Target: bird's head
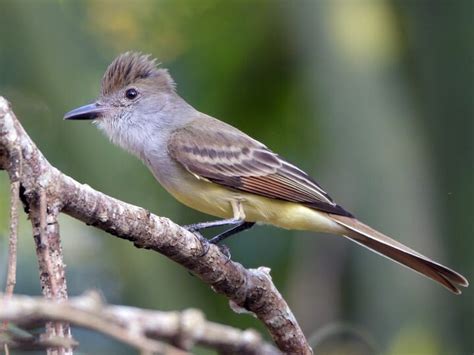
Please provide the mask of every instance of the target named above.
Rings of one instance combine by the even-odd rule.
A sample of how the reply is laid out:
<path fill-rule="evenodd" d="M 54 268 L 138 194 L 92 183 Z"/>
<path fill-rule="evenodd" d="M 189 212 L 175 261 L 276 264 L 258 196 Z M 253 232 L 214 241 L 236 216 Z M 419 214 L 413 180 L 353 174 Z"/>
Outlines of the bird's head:
<path fill-rule="evenodd" d="M 127 131 L 142 127 L 146 129 L 149 122 L 158 118 L 159 114 L 175 94 L 175 85 L 173 80 L 166 69 L 158 68 L 155 59 L 151 59 L 150 56 L 135 52 L 127 52 L 118 56 L 108 67 L 102 79 L 100 96 L 92 103 L 75 109 L 65 114 L 64 119 L 69 120 L 93 120 L 114 140 Z"/>

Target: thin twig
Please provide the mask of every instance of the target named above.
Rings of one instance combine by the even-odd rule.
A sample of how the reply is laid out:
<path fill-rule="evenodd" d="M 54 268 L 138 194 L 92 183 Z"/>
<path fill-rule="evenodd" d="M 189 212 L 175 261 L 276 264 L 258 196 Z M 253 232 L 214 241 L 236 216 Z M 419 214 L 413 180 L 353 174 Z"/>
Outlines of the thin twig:
<path fill-rule="evenodd" d="M 10 232 L 9 241 L 8 264 L 7 279 L 5 293 L 7 295 L 13 295 L 15 285 L 16 285 L 17 252 L 18 234 L 18 211 L 19 189 L 20 184 L 19 181 L 11 182 L 10 195 L 11 193 L 10 212 Z"/>
<path fill-rule="evenodd" d="M 11 196 L 10 209 L 10 229 L 9 244 L 8 257 L 7 276 L 5 294 L 7 298 L 10 298 L 13 294 L 16 283 L 17 255 L 18 231 L 18 209 L 17 211 L 19 195 L 19 181 L 15 181 L 11 183 L 10 192 Z M 5 331 L 8 327 L 8 321 L 4 321 L 0 330 Z M 4 349 L 5 355 L 9 355 L 9 349 L 8 344 L 4 344 Z"/>
<path fill-rule="evenodd" d="M 10 168 L 9 172 L 11 181 L 10 188 L 10 218 L 9 239 L 8 258 L 7 275 L 5 293 L 7 298 L 13 295 L 16 282 L 17 258 L 18 232 L 18 206 L 20 185 L 21 167 L 22 165 L 21 150 L 17 149 L 10 155 Z M 1 330 L 5 331 L 8 327 L 8 322 L 4 321 L 2 324 Z M 9 355 L 9 349 L 7 344 L 5 344 L 4 349 L 5 354 Z"/>
<path fill-rule="evenodd" d="M 47 233 L 47 224 L 46 220 L 47 202 L 46 194 L 44 189 L 40 189 L 39 198 L 39 207 L 38 211 L 34 211 L 39 215 L 39 242 L 37 246 L 37 250 L 41 255 L 41 259 L 44 265 L 44 269 L 42 271 L 46 273 L 45 277 L 47 277 L 47 283 L 49 283 L 49 297 L 53 299 L 58 299 L 58 288 L 55 275 L 55 271 L 51 259 L 51 248 L 49 244 L 49 239 Z"/>
<path fill-rule="evenodd" d="M 30 216 L 34 231 L 36 226 L 35 239 L 40 272 L 40 278 L 43 289 L 43 294 L 47 297 L 57 301 L 67 299 L 67 293 L 64 275 L 64 264 L 62 258 L 62 252 L 59 240 L 59 233 L 57 229 L 57 213 L 52 209 L 48 212 L 48 199 L 45 187 L 40 186 L 38 196 L 38 202 L 31 205 Z M 60 322 L 46 323 L 46 336 L 51 337 L 55 336 L 62 337 L 66 336 L 67 338 L 71 336 L 69 326 Z M 72 354 L 72 349 L 68 349 L 60 347 L 55 349 L 48 349 L 48 355 L 54 355 L 59 354 L 61 355 Z"/>

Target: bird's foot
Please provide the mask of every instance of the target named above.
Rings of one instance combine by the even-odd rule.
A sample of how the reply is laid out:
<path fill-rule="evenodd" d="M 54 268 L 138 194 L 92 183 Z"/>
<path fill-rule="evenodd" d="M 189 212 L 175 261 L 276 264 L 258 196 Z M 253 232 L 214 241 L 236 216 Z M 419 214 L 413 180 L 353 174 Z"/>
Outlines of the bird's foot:
<path fill-rule="evenodd" d="M 193 229 L 194 225 L 186 225 L 182 227 L 192 233 L 197 238 L 200 243 L 201 247 L 201 253 L 197 256 L 201 257 L 205 256 L 208 252 L 210 247 L 210 244 L 208 240 L 202 235 L 198 229 L 194 228 Z"/>
<path fill-rule="evenodd" d="M 198 231 L 199 235 L 198 237 L 201 244 L 201 249 L 202 251 L 200 255 L 199 253 L 199 257 L 203 257 L 208 253 L 210 249 L 210 245 L 212 244 L 218 247 L 220 251 L 224 254 L 227 259 L 226 264 L 231 258 L 230 248 L 227 246 L 223 244 L 218 244 L 212 241 L 205 238 L 204 238 Z"/>
<path fill-rule="evenodd" d="M 200 232 L 199 230 L 195 228 L 195 225 L 186 225 L 182 227 L 195 235 L 199 241 L 201 245 L 201 253 L 197 256 L 204 257 L 208 253 L 210 249 L 210 245 L 212 244 L 216 245 L 219 249 L 226 257 L 228 259 L 227 262 L 230 261 L 231 257 L 230 248 L 223 244 L 218 244 L 220 240 L 213 238 L 210 240 L 206 239 Z"/>
<path fill-rule="evenodd" d="M 219 249 L 225 256 L 227 260 L 226 261 L 226 265 L 231 259 L 231 255 L 230 248 L 227 246 L 223 244 L 217 245 L 219 244 L 215 244 Z M 212 242 L 210 243 L 214 244 Z"/>

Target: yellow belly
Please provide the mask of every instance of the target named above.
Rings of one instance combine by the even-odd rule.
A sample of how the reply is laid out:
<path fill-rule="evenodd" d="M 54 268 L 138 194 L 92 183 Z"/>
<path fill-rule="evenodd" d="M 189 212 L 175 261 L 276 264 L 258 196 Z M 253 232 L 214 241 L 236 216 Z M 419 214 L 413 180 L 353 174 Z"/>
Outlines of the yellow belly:
<path fill-rule="evenodd" d="M 326 213 L 317 211 L 296 203 L 267 198 L 262 196 L 231 190 L 211 182 L 195 179 L 185 184 L 181 184 L 179 189 L 167 189 L 180 202 L 192 208 L 211 215 L 223 218 L 230 218 L 234 217 L 232 206 L 232 201 L 238 201 L 241 205 L 244 212 L 246 221 L 257 222 L 274 225 L 285 229 L 306 230 L 339 234 L 344 231 L 340 226 L 329 219 Z"/>

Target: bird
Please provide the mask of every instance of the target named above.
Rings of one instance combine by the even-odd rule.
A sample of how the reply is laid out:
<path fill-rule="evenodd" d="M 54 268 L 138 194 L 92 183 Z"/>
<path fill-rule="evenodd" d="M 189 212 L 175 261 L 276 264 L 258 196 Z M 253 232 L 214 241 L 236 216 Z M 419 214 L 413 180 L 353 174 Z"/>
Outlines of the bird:
<path fill-rule="evenodd" d="M 100 94 L 94 102 L 65 113 L 64 120 L 92 120 L 114 143 L 141 159 L 161 185 L 180 202 L 189 207 L 221 219 L 184 226 L 190 231 L 201 237 L 200 230 L 221 226 L 231 227 L 209 240 L 216 244 L 230 236 L 259 224 L 267 224 L 286 229 L 328 233 L 344 237 L 417 272 L 437 282 L 455 294 L 461 294 L 460 287 L 467 287 L 469 283 L 465 277 L 453 270 L 440 264 L 365 224 L 334 201 L 326 191 L 308 174 L 276 153 L 260 142 L 232 126 L 197 110 L 183 99 L 177 92 L 175 83 L 167 69 L 161 67 L 151 55 L 128 51 L 117 56 L 107 68 L 102 78 Z"/>

